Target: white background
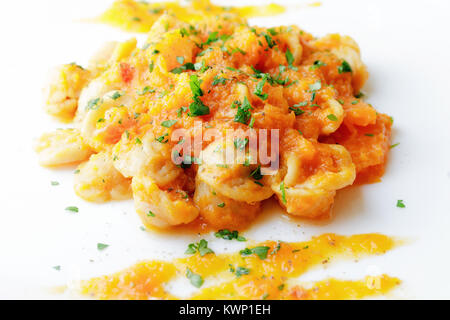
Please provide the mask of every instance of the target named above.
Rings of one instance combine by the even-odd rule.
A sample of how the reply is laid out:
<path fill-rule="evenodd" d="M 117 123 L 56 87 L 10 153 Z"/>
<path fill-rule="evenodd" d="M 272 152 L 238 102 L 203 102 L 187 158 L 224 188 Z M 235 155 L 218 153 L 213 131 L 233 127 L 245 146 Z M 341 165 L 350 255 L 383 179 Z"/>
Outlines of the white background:
<path fill-rule="evenodd" d="M 323 1 L 322 7 L 307 7 L 307 1 L 290 1 L 297 6 L 281 17 L 251 20 L 263 25 L 294 24 L 318 36 L 331 32 L 347 34 L 355 38 L 360 45 L 363 57 L 370 71 L 370 78 L 365 88 L 367 99 L 379 110 L 395 117 L 393 141 L 401 144 L 392 150 L 387 171 L 382 183 L 347 189 L 340 192 L 336 200 L 334 219 L 326 224 L 291 221 L 278 213 L 276 206 L 244 234 L 249 239 L 298 241 L 326 232 L 346 234 L 378 232 L 407 239 L 407 244 L 384 255 L 354 262 L 339 262 L 306 274 L 304 280 L 316 280 L 331 276 L 348 279 L 359 278 L 371 272 L 384 272 L 402 279 L 404 284 L 388 298 L 450 298 L 449 258 L 450 196 L 450 61 L 449 57 L 450 1 L 335 1 Z M 33 137 L 62 126 L 48 118 L 42 110 L 42 88 L 47 71 L 52 66 L 73 61 L 84 65 L 89 57 L 104 41 L 128 38 L 132 36 L 107 26 L 80 22 L 83 18 L 95 17 L 110 1 L 39 1 L 0 1 L 0 49 L 0 128 L 1 132 L 0 181 L 0 298 L 59 298 L 51 290 L 52 286 L 66 284 L 74 280 L 119 270 L 142 259 L 182 256 L 187 243 L 200 239 L 194 235 L 158 234 L 139 230 L 141 225 L 130 201 L 94 205 L 77 198 L 72 189 L 72 169 L 49 170 L 39 167 L 32 146 Z M 218 252 L 237 249 L 241 244 L 217 240 L 208 235 L 211 247 Z M 182 281 L 176 289 L 187 295 L 189 287 Z M 67 206 L 79 206 L 79 214 L 64 211 Z M 111 246 L 100 252 L 95 248 L 99 241 Z M 396 207 L 397 199 L 404 199 L 406 209 Z M 49 181 L 60 181 L 60 186 L 51 186 Z M 61 265 L 61 271 L 53 270 L 54 265 Z"/>

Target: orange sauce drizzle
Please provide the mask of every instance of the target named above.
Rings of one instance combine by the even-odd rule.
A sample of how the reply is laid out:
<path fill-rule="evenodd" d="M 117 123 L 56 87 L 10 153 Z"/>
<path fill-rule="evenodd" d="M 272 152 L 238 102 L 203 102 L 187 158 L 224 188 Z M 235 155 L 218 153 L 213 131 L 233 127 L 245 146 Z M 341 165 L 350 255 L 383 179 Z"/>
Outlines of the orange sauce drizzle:
<path fill-rule="evenodd" d="M 103 276 L 81 282 L 81 293 L 99 299 L 180 299 L 165 289 L 166 284 L 180 276 L 184 277 L 188 268 L 194 273 L 200 275 L 205 281 L 201 289 L 192 295 L 189 299 L 336 299 L 356 299 L 385 294 L 400 284 L 399 279 L 385 275 L 375 277 L 369 276 L 364 279 L 354 281 L 348 280 L 328 279 L 308 284 L 298 284 L 295 280 L 310 269 L 337 259 L 356 259 L 372 255 L 380 255 L 392 249 L 398 242 L 387 236 L 379 234 L 366 234 L 347 236 L 332 234 L 323 234 L 308 241 L 292 243 L 268 241 L 260 243 L 246 242 L 247 247 L 265 246 L 269 247 L 265 260 L 254 254 L 244 257 L 237 252 L 226 254 L 207 254 L 202 257 L 198 254 L 168 262 L 158 261 L 144 261 L 124 270 L 111 275 Z M 246 274 L 238 276 L 236 270 L 240 267 L 250 271 Z M 220 283 L 215 283 L 213 279 L 220 279 Z"/>

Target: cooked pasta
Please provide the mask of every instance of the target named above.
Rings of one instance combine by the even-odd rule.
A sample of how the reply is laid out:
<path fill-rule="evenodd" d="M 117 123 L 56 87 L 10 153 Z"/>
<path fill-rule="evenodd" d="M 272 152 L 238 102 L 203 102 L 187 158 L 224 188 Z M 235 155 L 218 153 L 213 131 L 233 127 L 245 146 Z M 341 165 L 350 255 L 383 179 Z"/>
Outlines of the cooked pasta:
<path fill-rule="evenodd" d="M 75 128 L 42 135 L 36 147 L 42 165 L 50 166 L 81 163 L 75 182 L 75 193 L 89 201 L 119 200 L 133 196 L 138 214 L 146 226 L 166 227 L 189 223 L 200 217 L 213 226 L 237 228 L 252 221 L 261 209 L 261 202 L 275 196 L 288 214 L 311 218 L 330 214 L 336 191 L 355 182 L 375 182 L 383 173 L 389 148 L 391 119 L 362 100 L 360 91 L 368 76 L 358 45 L 350 37 L 333 34 L 318 39 L 295 26 L 284 26 L 269 28 L 250 26 L 237 11 L 224 12 L 219 10 L 215 16 L 195 17 L 195 21 L 170 14 L 157 11 L 133 30 L 148 31 L 146 43 L 138 45 L 135 39 L 120 43 L 107 43 L 91 60 L 86 69 L 74 64 L 59 66 L 48 84 L 46 112 L 64 121 L 73 120 Z M 208 128 L 223 133 L 231 129 L 254 133 L 261 140 L 261 129 L 269 130 L 269 137 L 279 134 L 279 147 L 269 142 L 267 148 L 279 157 L 279 169 L 269 175 L 262 174 L 274 163 L 248 156 L 253 148 L 258 152 L 263 146 L 260 140 L 256 146 L 251 146 L 247 137 L 206 139 L 203 135 Z M 199 154 L 180 151 L 183 144 L 192 142 L 173 138 L 180 128 L 188 134 L 188 139 L 200 137 Z M 240 149 L 243 153 L 233 159 L 233 164 L 219 162 L 230 149 Z M 114 18 L 113 13 L 125 15 L 127 11 L 112 10 L 105 16 L 110 20 Z M 118 1 L 116 6 L 137 5 L 132 1 Z M 122 25 L 126 16 L 120 16 L 116 25 Z M 206 1 L 194 1 L 194 7 Z M 182 160 L 174 162 L 174 154 Z"/>

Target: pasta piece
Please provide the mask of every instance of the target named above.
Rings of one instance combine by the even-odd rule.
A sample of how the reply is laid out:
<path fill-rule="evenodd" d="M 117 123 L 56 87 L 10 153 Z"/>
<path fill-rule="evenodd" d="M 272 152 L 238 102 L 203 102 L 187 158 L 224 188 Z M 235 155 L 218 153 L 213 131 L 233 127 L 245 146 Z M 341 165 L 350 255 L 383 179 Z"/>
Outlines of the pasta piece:
<path fill-rule="evenodd" d="M 126 129 L 134 124 L 134 119 L 128 114 L 128 110 L 122 106 L 132 102 L 132 98 L 128 95 L 123 94 L 119 91 L 112 91 L 105 94 L 104 96 L 91 100 L 86 107 L 84 112 L 85 114 L 80 124 L 79 125 L 81 133 L 86 142 L 93 148 L 98 151 L 110 148 L 112 147 L 107 145 L 115 144 L 120 138 L 122 134 Z M 108 111 L 116 107 L 116 111 L 111 112 Z M 107 125 L 113 123 L 112 127 Z"/>
<path fill-rule="evenodd" d="M 76 125 L 80 126 L 89 110 L 93 109 L 98 108 L 100 102 L 102 97 L 109 92 L 120 90 L 120 86 L 118 82 L 110 83 L 101 77 L 93 80 L 85 87 L 81 93 L 79 100 L 79 105 L 75 116 L 74 121 Z"/>
<path fill-rule="evenodd" d="M 116 47 L 118 46 L 119 42 L 111 41 L 106 43 L 90 58 L 88 66 L 88 70 L 90 70 L 94 76 L 94 78 L 101 74 L 101 73 L 105 71 L 109 64 L 112 55 Z"/>
<path fill-rule="evenodd" d="M 300 29 L 296 26 L 291 26 L 286 30 L 283 28 L 279 28 L 282 29 L 277 36 L 277 39 L 280 39 L 281 41 L 286 43 L 289 50 L 291 52 L 294 59 L 292 64 L 297 65 L 301 63 L 303 53 L 303 49 L 302 45 L 299 40 L 300 36 Z"/>
<path fill-rule="evenodd" d="M 128 197 L 132 188 L 137 211 L 146 225 L 164 227 L 188 223 L 200 215 L 209 224 L 218 228 L 241 228 L 255 218 L 263 201 L 275 195 L 289 214 L 312 218 L 329 213 L 337 190 L 354 183 L 355 171 L 359 182 L 375 182 L 384 172 L 389 146 L 391 125 L 390 120 L 361 99 L 360 90 L 368 76 L 358 45 L 349 37 L 333 34 L 318 39 L 294 26 L 265 28 L 250 25 L 238 14 L 240 10 L 227 11 L 223 8 L 199 1 L 184 9 L 177 4 L 169 4 L 164 8 L 127 0 L 118 2 L 100 19 L 139 31 L 149 30 L 146 41 L 138 47 L 136 39 L 106 44 L 91 60 L 87 71 L 73 64 L 60 67 L 47 91 L 47 112 L 65 121 L 74 118 L 76 130 L 65 130 L 43 135 L 36 146 L 41 164 L 50 166 L 86 161 L 93 152 L 99 153 L 80 166 L 80 174 L 76 176 L 75 191 L 84 199 L 98 202 Z M 266 175 L 269 164 L 272 170 L 278 163 L 281 168 L 271 176 Z M 184 11 L 182 20 L 175 16 Z"/>
<path fill-rule="evenodd" d="M 74 129 L 61 129 L 50 133 L 43 134 L 35 143 L 34 149 L 38 154 L 39 160 L 39 164 L 43 166 L 57 166 L 77 163 L 85 160 L 89 158 L 93 151 L 91 149 L 83 140 L 78 130 Z"/>
<path fill-rule="evenodd" d="M 191 222 L 196 219 L 199 214 L 199 210 L 194 205 L 192 200 L 187 196 L 185 192 L 180 192 L 180 190 L 161 189 L 150 177 L 141 175 L 133 177 L 132 182 L 132 186 L 135 208 L 145 226 L 154 226 L 162 228 L 184 224 Z"/>
<path fill-rule="evenodd" d="M 155 65 L 166 72 L 168 72 L 188 62 L 193 62 L 195 58 L 194 53 L 198 52 L 199 50 L 195 44 L 196 43 L 189 38 L 181 35 L 180 30 L 176 29 L 166 33 L 162 39 L 155 45 L 155 50 L 159 51 L 159 54 L 151 57 L 152 61 L 155 61 Z"/>
<path fill-rule="evenodd" d="M 127 138 L 125 135 L 118 144 L 114 147 L 113 152 L 116 159 L 113 164 L 125 177 L 132 177 L 145 174 L 151 177 L 158 186 L 166 186 L 183 173 L 183 170 L 175 165 L 171 158 L 171 154 L 172 150 L 170 145 L 161 143 L 157 141 L 152 133 L 150 131 L 138 141 L 142 142 L 137 144 L 135 139 Z"/>
<path fill-rule="evenodd" d="M 232 37 L 225 42 L 224 47 L 231 56 L 234 65 L 239 68 L 245 65 L 256 65 L 259 61 L 263 52 L 262 47 L 258 45 L 258 41 L 261 41 L 259 37 L 253 32 L 246 27 L 241 27 L 236 30 Z"/>
<path fill-rule="evenodd" d="M 239 229 L 244 227 L 254 220 L 257 215 L 260 211 L 260 202 L 256 202 L 252 204 L 236 201 L 222 195 L 219 192 L 212 189 L 205 183 L 197 180 L 194 198 L 195 205 L 199 208 L 200 214 L 208 224 L 218 229 Z"/>
<path fill-rule="evenodd" d="M 392 122 L 390 117 L 384 114 L 378 114 L 376 117 L 376 123 L 368 125 L 363 127 L 354 125 L 344 125 L 336 132 L 332 136 L 330 142 L 336 142 L 344 146 L 350 153 L 354 162 L 358 176 L 357 183 L 369 183 L 378 181 L 384 172 L 390 145 L 391 130 Z"/>
<path fill-rule="evenodd" d="M 81 91 L 87 84 L 91 77 L 91 72 L 82 68 L 82 67 L 75 64 L 68 64 L 57 67 L 51 74 L 48 85 L 46 86 L 45 93 L 46 100 L 44 109 L 47 113 L 61 121 L 67 122 L 72 120 L 78 107 L 78 101 Z"/>
<path fill-rule="evenodd" d="M 202 163 L 198 171 L 198 178 L 210 186 L 213 190 L 220 190 L 220 193 L 227 197 L 237 201 L 252 203 L 264 200 L 269 198 L 274 194 L 267 182 L 266 176 L 256 181 L 250 174 L 258 167 L 255 165 L 245 166 L 245 157 L 240 153 L 235 151 L 236 148 L 233 141 L 227 140 L 221 140 L 211 143 L 208 147 L 203 150 L 201 159 Z M 226 154 L 231 154 L 233 158 L 228 160 Z"/>
<path fill-rule="evenodd" d="M 361 60 L 359 46 L 350 36 L 342 36 L 338 34 L 330 34 L 314 42 L 314 45 L 321 50 L 330 50 L 334 54 L 345 61 L 350 65 L 352 72 L 352 84 L 355 94 L 358 93 L 368 78 L 368 74 L 366 66 Z"/>
<path fill-rule="evenodd" d="M 347 150 L 343 147 L 338 145 L 320 144 L 316 144 L 303 140 L 300 136 L 296 145 L 291 147 L 283 156 L 281 169 L 278 176 L 273 178 L 272 189 L 276 194 L 281 205 L 286 208 L 287 212 L 293 215 L 310 218 L 321 216 L 329 213 L 334 200 L 334 196 L 337 190 L 352 184 L 355 178 L 355 167 Z M 291 130 L 289 140 L 296 136 Z M 303 153 L 301 157 L 297 157 L 299 152 Z"/>
<path fill-rule="evenodd" d="M 89 160 L 81 164 L 78 168 L 79 172 L 74 177 L 74 189 L 77 195 L 87 201 L 96 202 L 105 202 L 111 200 L 119 200 L 130 199 L 132 195 L 131 188 L 131 180 L 124 177 L 114 168 L 111 154 L 106 152 L 102 152 L 91 156 Z"/>

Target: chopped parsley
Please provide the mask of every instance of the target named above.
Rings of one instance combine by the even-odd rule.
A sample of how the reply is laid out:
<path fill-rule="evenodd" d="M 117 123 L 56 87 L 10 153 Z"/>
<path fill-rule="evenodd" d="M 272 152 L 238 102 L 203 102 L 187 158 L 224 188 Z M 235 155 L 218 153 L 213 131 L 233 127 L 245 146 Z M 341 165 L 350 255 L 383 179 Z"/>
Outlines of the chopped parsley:
<path fill-rule="evenodd" d="M 116 100 L 122 96 L 122 94 L 118 91 L 116 91 L 111 97 L 111 99 Z"/>
<path fill-rule="evenodd" d="M 263 88 L 265 84 L 266 83 L 268 78 L 267 74 L 264 74 L 261 81 L 257 83 L 255 90 L 254 89 L 254 94 L 263 100 L 265 100 L 268 98 L 268 94 L 267 93 L 263 93 Z"/>
<path fill-rule="evenodd" d="M 280 189 L 282 197 L 282 201 L 285 205 L 287 203 L 285 189 L 285 185 L 283 180 L 280 185 Z"/>
<path fill-rule="evenodd" d="M 269 48 L 273 48 L 276 44 L 276 43 L 269 34 L 265 33 L 262 33 L 262 34 L 264 37 L 269 47 Z"/>
<path fill-rule="evenodd" d="M 183 27 L 183 28 L 180 29 L 180 33 L 182 37 L 187 36 L 185 37 L 189 36 L 189 34 L 187 30 Z"/>
<path fill-rule="evenodd" d="M 167 121 L 163 121 L 161 124 L 161 126 L 168 128 L 172 127 L 177 121 L 178 120 L 165 120 Z"/>
<path fill-rule="evenodd" d="M 253 109 L 250 103 L 247 98 L 248 97 L 244 97 L 242 104 L 238 105 L 237 112 L 234 119 L 234 122 L 242 123 L 243 124 L 247 124 L 251 117 L 251 112 L 249 111 Z"/>
<path fill-rule="evenodd" d="M 271 248 L 267 246 L 256 246 L 258 247 L 250 248 L 252 249 L 246 248 L 240 251 L 241 256 L 245 257 L 254 254 L 258 256 L 261 260 L 263 260 L 267 258 L 268 250 Z"/>
<path fill-rule="evenodd" d="M 275 247 L 271 252 L 270 254 L 272 255 L 277 253 L 281 248 L 281 241 L 278 241 L 276 246 Z"/>
<path fill-rule="evenodd" d="M 233 49 L 231 53 L 232 56 L 233 54 L 238 52 L 242 54 L 242 55 L 246 55 L 246 52 L 243 50 L 237 47 Z"/>
<path fill-rule="evenodd" d="M 293 105 L 292 107 L 289 107 L 289 110 L 293 111 L 296 116 L 302 115 L 302 114 L 306 112 L 300 108 L 306 106 L 307 106 L 308 102 L 306 101 Z"/>
<path fill-rule="evenodd" d="M 327 66 L 325 65 L 327 64 L 319 60 L 316 60 L 310 68 L 310 70 L 315 70 L 323 66 Z"/>
<path fill-rule="evenodd" d="M 107 244 L 101 243 L 97 243 L 97 248 L 100 252 L 101 251 L 109 247 L 109 245 Z"/>
<path fill-rule="evenodd" d="M 163 9 L 161 8 L 152 8 L 148 11 L 153 14 L 157 14 L 161 13 Z"/>
<path fill-rule="evenodd" d="M 250 128 L 253 128 L 255 122 L 255 118 L 253 117 L 251 117 L 249 125 Z"/>
<path fill-rule="evenodd" d="M 391 149 L 399 145 L 401 143 L 396 143 L 392 145 L 391 144 L 390 149 Z"/>
<path fill-rule="evenodd" d="M 156 216 L 153 212 L 149 210 L 147 213 L 147 216 L 150 217 L 155 217 Z"/>
<path fill-rule="evenodd" d="M 347 61 L 343 60 L 340 66 L 338 66 L 338 73 L 340 74 L 345 73 L 352 72 L 352 71 L 351 67 Z"/>
<path fill-rule="evenodd" d="M 187 254 L 194 254 L 198 252 L 201 255 L 199 256 L 203 256 L 207 254 L 214 254 L 214 252 L 212 249 L 208 248 L 208 243 L 206 240 L 202 239 L 197 243 L 192 243 L 188 245 L 188 249 L 184 252 Z"/>
<path fill-rule="evenodd" d="M 234 240 L 234 239 L 238 241 L 246 241 L 246 238 L 239 235 L 239 232 L 235 230 L 236 231 L 231 231 L 227 229 L 222 229 L 215 233 L 215 235 L 218 239 L 219 238 L 226 240 Z"/>
<path fill-rule="evenodd" d="M 213 50 L 213 48 L 207 48 L 207 49 L 197 54 L 197 56 L 203 56 L 207 53 Z"/>
<path fill-rule="evenodd" d="M 216 86 L 216 85 L 220 84 L 224 85 L 228 79 L 221 77 L 215 76 L 212 83 L 212 86 Z"/>
<path fill-rule="evenodd" d="M 196 98 L 195 97 L 194 102 L 191 103 L 189 107 L 189 111 L 188 115 L 192 117 L 200 116 L 204 115 L 208 115 L 210 112 L 210 110 L 208 106 L 204 105 L 202 101 L 200 99 Z"/>
<path fill-rule="evenodd" d="M 399 208 L 405 208 L 406 206 L 403 202 L 403 200 L 398 200 L 396 206 Z"/>
<path fill-rule="evenodd" d="M 237 267 L 235 271 L 236 277 L 238 277 L 238 278 L 242 276 L 243 275 L 248 275 L 250 273 L 250 269 L 249 268 L 241 267 Z"/>
<path fill-rule="evenodd" d="M 181 108 L 177 109 L 177 117 L 180 118 L 182 117 L 182 113 L 187 111 L 189 109 L 186 107 L 179 107 Z"/>
<path fill-rule="evenodd" d="M 250 173 L 250 177 L 251 177 L 256 180 L 261 180 L 263 177 L 261 173 L 261 166 L 259 165 L 255 170 Z"/>
<path fill-rule="evenodd" d="M 86 108 L 87 109 L 95 110 L 98 109 L 100 100 L 100 98 L 97 98 L 89 100 L 87 105 Z"/>
<path fill-rule="evenodd" d="M 202 277 L 199 275 L 193 272 L 188 268 L 186 270 L 186 276 L 190 281 L 190 282 L 194 287 L 199 288 L 203 285 L 204 281 Z"/>
<path fill-rule="evenodd" d="M 273 36 L 279 35 L 278 34 L 278 32 L 274 29 L 276 28 L 270 28 L 266 30 L 272 35 Z"/>
<path fill-rule="evenodd" d="M 293 66 L 292 65 L 294 62 L 294 58 L 292 53 L 288 48 L 287 51 L 285 53 L 286 60 L 289 66 Z"/>
<path fill-rule="evenodd" d="M 160 136 L 154 139 L 157 141 L 164 144 L 168 142 L 168 139 L 165 138 L 168 136 L 168 133 L 165 134 Z"/>
<path fill-rule="evenodd" d="M 249 139 L 247 138 L 243 139 L 239 138 L 236 138 L 234 141 L 234 145 L 236 149 L 243 150 L 244 150 L 249 141 Z"/>
<path fill-rule="evenodd" d="M 51 181 L 51 185 L 54 186 L 58 186 L 59 184 L 59 182 L 55 181 Z"/>
<path fill-rule="evenodd" d="M 338 121 L 338 117 L 337 119 L 336 115 L 332 114 L 328 114 L 330 115 L 327 115 L 327 118 L 332 121 Z"/>
<path fill-rule="evenodd" d="M 183 72 L 183 71 L 192 70 L 197 70 L 195 66 L 196 65 L 190 62 L 188 62 L 183 65 L 179 67 L 177 67 L 171 70 L 170 72 L 175 74 L 179 74 Z M 183 60 L 184 62 L 184 58 L 182 56 Z M 180 58 L 179 56 L 178 58 Z"/>
<path fill-rule="evenodd" d="M 224 208 L 226 204 L 223 202 L 219 204 L 216 205 L 219 206 L 217 207 Z"/>
<path fill-rule="evenodd" d="M 204 44 L 208 45 L 219 40 L 218 33 L 217 31 L 213 32 L 210 32 L 208 37 L 205 43 Z"/>
<path fill-rule="evenodd" d="M 211 112 L 208 106 L 204 105 L 202 101 L 198 97 L 203 96 L 203 92 L 200 87 L 201 82 L 196 75 L 191 75 L 190 78 L 190 86 L 193 96 L 194 101 L 190 104 L 189 108 L 189 112 L 188 115 L 192 117 L 207 115 Z"/>
<path fill-rule="evenodd" d="M 196 71 L 200 71 L 202 73 L 206 71 L 206 70 L 210 68 L 210 67 L 205 65 L 205 61 L 203 59 L 202 61 L 194 64 L 194 68 Z"/>
<path fill-rule="evenodd" d="M 74 206 L 68 206 L 70 207 L 66 207 L 65 210 L 68 211 L 78 213 L 79 211 L 78 207 Z"/>
<path fill-rule="evenodd" d="M 138 95 L 144 95 L 148 93 L 153 93 L 157 90 L 150 88 L 152 87 L 147 86 L 143 88 L 142 91 L 138 92 L 137 91 Z"/>
<path fill-rule="evenodd" d="M 319 80 L 312 84 L 309 84 L 309 88 L 311 92 L 314 92 L 321 89 L 322 88 L 321 81 Z"/>

